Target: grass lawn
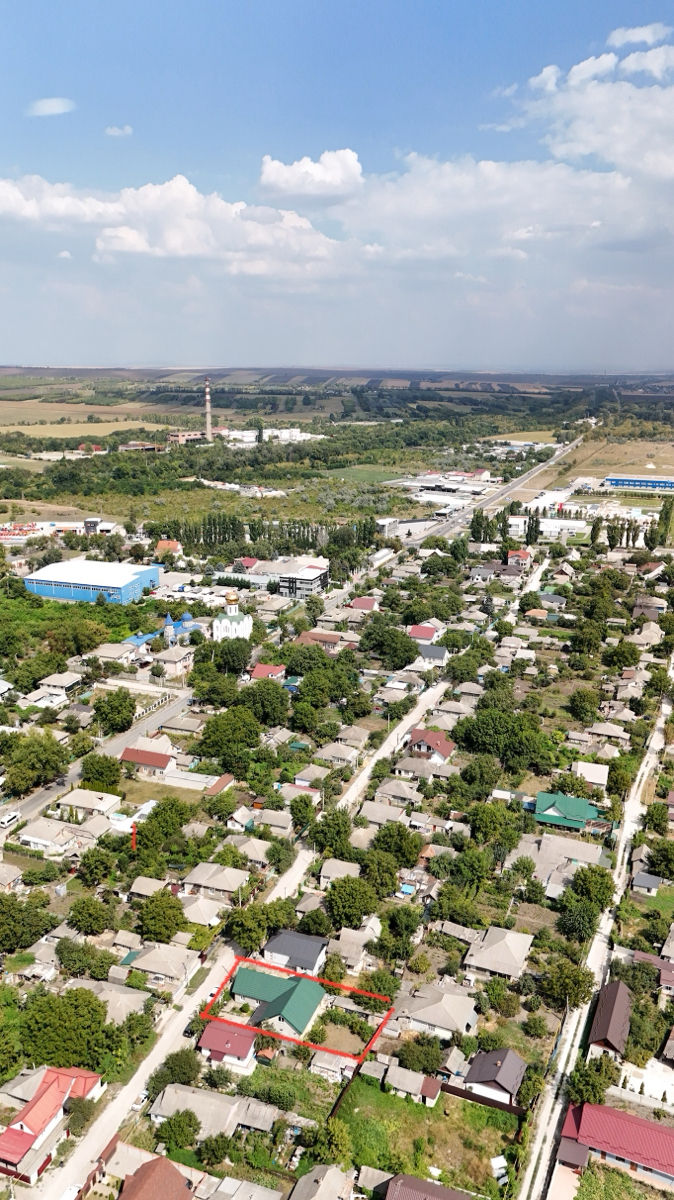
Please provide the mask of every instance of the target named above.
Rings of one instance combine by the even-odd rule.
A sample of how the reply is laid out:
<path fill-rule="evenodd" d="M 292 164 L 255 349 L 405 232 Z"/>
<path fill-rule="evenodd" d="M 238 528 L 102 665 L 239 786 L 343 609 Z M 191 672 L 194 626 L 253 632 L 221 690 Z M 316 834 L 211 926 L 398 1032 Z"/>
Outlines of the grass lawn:
<path fill-rule="evenodd" d="M 140 806 L 150 799 L 159 800 L 167 796 L 174 796 L 199 808 L 203 797 L 202 793 L 189 789 L 182 789 L 166 783 L 155 783 L 151 781 L 135 779 L 130 780 L 122 779 L 121 788 L 125 793 L 125 803 L 136 806 Z"/>
<path fill-rule="evenodd" d="M 657 1200 L 668 1194 L 631 1178 L 621 1171 L 608 1168 L 592 1162 L 583 1175 L 576 1196 L 576 1200 Z"/>
<path fill-rule="evenodd" d="M 186 989 L 186 994 L 189 995 L 193 994 L 203 982 L 209 974 L 210 968 L 209 966 L 202 966 L 195 973 Z"/>
<path fill-rule="evenodd" d="M 657 896 L 651 897 L 634 897 L 636 903 L 646 912 L 650 912 L 656 910 L 660 912 L 665 919 L 671 922 L 674 918 L 674 887 L 663 886 L 659 888 Z"/>
<path fill-rule="evenodd" d="M 432 1109 L 386 1093 L 356 1077 L 339 1112 L 339 1117 L 347 1124 L 352 1138 L 354 1163 L 427 1178 L 429 1165 L 442 1169 L 441 1181 L 446 1185 L 474 1190 L 483 1187 L 491 1177 L 490 1158 L 503 1152 L 517 1132 L 518 1122 L 514 1116 L 442 1093 Z"/>

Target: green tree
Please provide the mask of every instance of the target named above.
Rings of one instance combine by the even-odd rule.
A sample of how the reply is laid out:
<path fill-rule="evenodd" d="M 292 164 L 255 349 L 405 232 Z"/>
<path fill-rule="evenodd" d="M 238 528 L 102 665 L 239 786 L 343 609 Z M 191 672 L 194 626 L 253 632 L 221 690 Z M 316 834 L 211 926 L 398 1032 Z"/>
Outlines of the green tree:
<path fill-rule="evenodd" d="M 341 810 L 334 810 L 324 814 L 321 820 L 314 823 L 311 830 L 310 839 L 320 854 L 349 859 L 351 855 L 350 839 L 352 831 L 352 824 L 348 813 Z"/>
<path fill-rule="evenodd" d="M 441 1067 L 444 1057 L 444 1052 L 439 1038 L 427 1034 L 421 1033 L 411 1040 L 403 1042 L 399 1048 L 398 1055 L 400 1065 L 412 1071 L 419 1071 L 428 1075 L 435 1074 Z"/>
<path fill-rule="evenodd" d="M 561 1009 L 568 1003 L 569 1008 L 579 1007 L 590 999 L 594 989 L 594 976 L 588 968 L 578 965 L 563 957 L 558 957 L 549 963 L 540 980 L 540 993 L 554 1008 Z"/>
<path fill-rule="evenodd" d="M 169 1147 L 186 1148 L 194 1145 L 202 1124 L 191 1109 L 182 1109 L 175 1112 L 168 1118 L 162 1122 L 159 1128 L 159 1135 L 162 1141 Z"/>
<path fill-rule="evenodd" d="M 386 822 L 376 833 L 372 843 L 372 850 L 382 851 L 391 856 L 400 867 L 412 868 L 416 865 L 423 843 L 421 835 L 410 831 L 407 827 L 397 822 Z"/>
<path fill-rule="evenodd" d="M 325 901 L 326 908 L 334 927 L 338 930 L 345 926 L 355 929 L 359 928 L 365 915 L 375 912 L 377 905 L 377 896 L 371 885 L 361 878 L 347 876 L 334 881 L 328 890 Z"/>
<path fill-rule="evenodd" d="M 237 943 L 245 955 L 249 955 L 259 950 L 267 935 L 267 920 L 263 906 L 259 904 L 250 904 L 245 908 L 237 909 L 232 912 L 227 923 L 227 934 L 230 939 Z"/>
<path fill-rule="evenodd" d="M 84 787 L 102 791 L 113 792 L 119 785 L 121 777 L 121 765 L 118 759 L 110 755 L 91 752 L 84 757 L 81 767 L 81 781 Z"/>
<path fill-rule="evenodd" d="M 32 733 L 25 735 L 11 735 L 10 744 L 5 752 L 4 761 L 6 766 L 5 785 L 7 792 L 16 795 L 22 795 L 34 788 L 50 783 L 65 770 L 67 763 L 67 750 L 58 743 L 51 732 L 47 731 L 43 733 Z"/>
<path fill-rule="evenodd" d="M 376 895 L 380 899 L 395 892 L 397 885 L 397 866 L 395 858 L 390 854 L 382 850 L 372 849 L 367 854 L 362 869 L 361 876 L 367 883 L 371 885 Z"/>
<path fill-rule="evenodd" d="M 599 695 L 594 689 L 583 687 L 578 687 L 570 694 L 568 702 L 569 711 L 575 720 L 585 726 L 590 725 L 596 719 L 599 703 Z"/>
<path fill-rule="evenodd" d="M 126 688 L 121 687 L 113 691 L 99 696 L 94 702 L 94 711 L 103 731 L 108 734 L 123 732 L 132 726 L 136 703 L 133 697 Z"/>
<path fill-rule="evenodd" d="M 301 794 L 293 797 L 290 802 L 290 812 L 295 830 L 301 830 L 310 824 L 314 816 L 314 806 L 311 797 L 307 794 Z"/>
<path fill-rule="evenodd" d="M 161 1065 L 149 1077 L 147 1085 L 148 1096 L 151 1102 L 168 1086 L 175 1083 L 190 1086 L 196 1082 L 201 1072 L 202 1061 L 194 1050 L 186 1048 L 169 1054 Z"/>
<path fill-rule="evenodd" d="M 144 940 L 169 943 L 177 931 L 185 928 L 186 924 L 181 903 L 170 891 L 162 890 L 155 893 L 143 901 L 138 914 L 139 930 Z"/>
<path fill-rule="evenodd" d="M 111 914 L 109 907 L 97 899 L 89 897 L 80 897 L 73 902 L 69 911 L 67 919 L 68 923 L 79 932 L 86 935 L 98 935 L 110 926 Z"/>
<path fill-rule="evenodd" d="M 29 993 L 20 1015 L 19 1027 L 22 1046 L 29 1061 L 60 1067 L 79 1067 L 95 1071 L 99 1069 L 106 1050 L 105 1005 L 87 989 L 74 988 L 58 996 L 37 990 Z"/>
<path fill-rule="evenodd" d="M 101 847 L 96 846 L 85 852 L 80 860 L 77 873 L 84 886 L 92 888 L 99 885 L 109 876 L 115 865 L 115 857 L 111 852 Z"/>
<path fill-rule="evenodd" d="M 595 906 L 600 911 L 606 910 L 613 901 L 615 886 L 612 874 L 609 869 L 596 865 L 578 867 L 571 884 L 571 889 L 577 896 Z"/>
<path fill-rule="evenodd" d="M 643 817 L 643 827 L 656 833 L 663 837 L 667 836 L 669 821 L 667 804 L 659 801 L 655 801 L 648 806 Z"/>
<path fill-rule="evenodd" d="M 338 1117 L 329 1117 L 320 1130 L 313 1152 L 319 1161 L 347 1166 L 351 1164 L 353 1150 L 350 1132 L 346 1123 Z"/>
<path fill-rule="evenodd" d="M 564 936 L 573 941 L 582 943 L 593 937 L 596 932 L 599 912 L 596 906 L 580 899 L 570 905 L 559 915 L 557 922 L 557 928 Z"/>
<path fill-rule="evenodd" d="M 543 1074 L 536 1066 L 529 1065 L 525 1071 L 525 1075 L 519 1089 L 517 1096 L 517 1103 L 523 1107 L 528 1108 L 543 1089 L 545 1081 Z"/>
<path fill-rule="evenodd" d="M 586 1102 L 598 1105 L 603 1104 L 608 1087 L 617 1083 L 619 1078 L 620 1072 L 618 1065 L 607 1054 L 603 1054 L 586 1062 L 580 1057 L 569 1077 L 567 1087 L 567 1094 L 570 1102 L 576 1104 Z"/>
<path fill-rule="evenodd" d="M 250 710 L 260 725 L 267 726 L 284 725 L 287 718 L 289 703 L 288 691 L 273 679 L 263 679 L 242 689 L 239 695 L 239 703 Z"/>
<path fill-rule="evenodd" d="M 259 744 L 260 726 L 253 713 L 243 706 L 237 706 L 223 713 L 210 717 L 205 724 L 201 742 L 201 753 L 207 757 L 219 759 L 224 770 L 245 776 L 250 756 L 248 751 Z"/>

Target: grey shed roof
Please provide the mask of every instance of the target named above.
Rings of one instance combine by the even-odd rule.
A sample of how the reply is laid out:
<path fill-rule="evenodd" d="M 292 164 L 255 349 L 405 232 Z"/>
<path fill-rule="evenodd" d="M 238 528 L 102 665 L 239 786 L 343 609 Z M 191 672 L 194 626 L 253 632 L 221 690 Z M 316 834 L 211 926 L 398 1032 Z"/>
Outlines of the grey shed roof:
<path fill-rule="evenodd" d="M 495 1083 L 515 1098 L 523 1079 L 526 1069 L 526 1063 L 517 1053 L 510 1049 L 499 1049 L 487 1052 L 478 1052 L 473 1060 L 465 1078 L 467 1084 L 474 1083 Z"/>
<path fill-rule="evenodd" d="M 640 887 L 649 889 L 654 888 L 658 889 L 663 882 L 661 877 L 645 872 L 639 872 L 634 876 L 632 886 Z"/>
<path fill-rule="evenodd" d="M 290 931 L 280 931 L 269 938 L 265 945 L 264 952 L 282 955 L 288 958 L 289 962 L 297 969 L 313 967 L 317 958 L 327 943 L 327 938 Z"/>

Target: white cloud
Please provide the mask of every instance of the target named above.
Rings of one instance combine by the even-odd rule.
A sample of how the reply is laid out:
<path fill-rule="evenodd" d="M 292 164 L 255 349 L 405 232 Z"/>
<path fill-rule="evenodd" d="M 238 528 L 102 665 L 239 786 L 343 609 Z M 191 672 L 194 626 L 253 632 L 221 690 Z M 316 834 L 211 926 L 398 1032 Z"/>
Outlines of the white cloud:
<path fill-rule="evenodd" d="M 658 81 L 662 81 L 668 73 L 674 69 L 674 45 L 663 45 L 650 50 L 634 52 L 628 55 L 620 62 L 620 71 L 626 74 L 636 74 L 640 73 L 649 74 Z"/>
<path fill-rule="evenodd" d="M 115 138 L 123 138 L 131 136 L 133 133 L 133 128 L 129 123 L 122 126 L 112 125 L 107 126 L 104 131 L 106 135 Z"/>
<path fill-rule="evenodd" d="M 573 66 L 567 74 L 567 83 L 572 86 L 583 84 L 589 80 L 609 74 L 614 70 L 618 60 L 617 56 L 612 53 L 605 53 L 597 57 L 593 56 Z"/>
<path fill-rule="evenodd" d="M 64 249 L 57 253 L 57 258 L 63 260 L 70 260 L 72 257 L 71 251 Z"/>
<path fill-rule="evenodd" d="M 363 181 L 362 168 L 357 154 L 349 148 L 334 151 L 324 151 L 316 161 L 306 156 L 288 165 L 267 155 L 263 156 L 260 178 L 260 184 L 267 189 L 278 194 L 300 197 L 329 198 L 346 195 L 358 189 Z"/>
<path fill-rule="evenodd" d="M 672 28 L 660 22 L 655 22 L 647 25 L 635 27 L 620 27 L 611 32 L 607 40 L 607 44 L 615 48 L 620 48 L 630 44 L 645 44 L 651 47 L 665 40 L 672 32 Z"/>
<path fill-rule="evenodd" d="M 534 90 L 550 93 L 555 91 L 561 73 L 559 67 L 553 64 L 545 67 L 535 76 L 531 77 L 528 82 L 530 87 Z"/>
<path fill-rule="evenodd" d="M 26 115 L 32 117 L 45 117 L 61 115 L 68 113 L 74 110 L 76 106 L 72 100 L 62 97 L 52 97 L 34 100 L 26 109 Z"/>

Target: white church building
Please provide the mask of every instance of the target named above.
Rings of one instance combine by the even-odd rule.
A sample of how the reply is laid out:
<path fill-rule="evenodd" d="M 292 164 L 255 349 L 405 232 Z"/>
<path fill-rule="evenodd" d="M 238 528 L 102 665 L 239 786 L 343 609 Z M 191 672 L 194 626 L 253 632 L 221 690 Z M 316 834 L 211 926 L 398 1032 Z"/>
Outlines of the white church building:
<path fill-rule="evenodd" d="M 253 619 L 252 614 L 243 614 L 239 612 L 239 602 L 237 592 L 232 590 L 225 594 L 226 609 L 215 616 L 213 621 L 212 630 L 213 640 L 217 642 L 238 638 L 249 639 L 252 633 Z"/>

